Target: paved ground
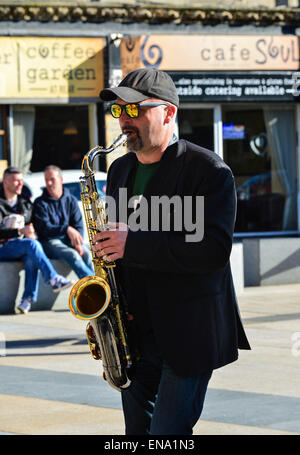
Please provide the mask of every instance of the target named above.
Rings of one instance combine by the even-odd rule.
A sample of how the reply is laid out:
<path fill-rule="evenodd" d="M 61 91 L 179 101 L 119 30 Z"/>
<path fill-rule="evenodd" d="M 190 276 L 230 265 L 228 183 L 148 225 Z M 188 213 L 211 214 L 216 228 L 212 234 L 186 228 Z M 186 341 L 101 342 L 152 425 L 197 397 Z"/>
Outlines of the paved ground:
<path fill-rule="evenodd" d="M 119 394 L 106 384 L 101 377 L 101 364 L 90 357 L 84 334 L 86 323 L 75 318 L 65 308 L 57 308 L 51 311 L 33 311 L 26 315 L 0 315 L 0 434 L 29 435 L 124 435 L 124 428 Z M 195 435 L 300 435 L 300 284 L 268 287 L 248 288 L 239 296 L 240 308 L 246 330 L 252 346 L 252 351 L 241 351 L 239 360 L 215 372 L 211 380 L 203 413 L 195 428 Z"/>

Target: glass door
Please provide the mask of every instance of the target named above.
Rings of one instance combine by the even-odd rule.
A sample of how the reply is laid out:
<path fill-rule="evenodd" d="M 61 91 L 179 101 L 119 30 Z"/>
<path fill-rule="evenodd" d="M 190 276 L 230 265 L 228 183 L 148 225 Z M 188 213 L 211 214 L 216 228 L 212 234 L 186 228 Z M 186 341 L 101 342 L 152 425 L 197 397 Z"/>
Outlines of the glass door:
<path fill-rule="evenodd" d="M 223 114 L 224 161 L 230 166 L 235 178 L 237 193 L 237 215 L 235 232 L 245 236 L 251 233 L 293 232 L 297 230 L 297 142 L 294 106 L 288 105 L 279 105 L 271 104 L 223 105 Z"/>
<path fill-rule="evenodd" d="M 35 123 L 33 141 L 33 153 L 30 171 L 37 172 L 42 170 L 49 164 L 53 164 L 58 166 L 62 169 L 80 169 L 83 157 L 89 149 L 90 138 L 89 137 L 89 112 L 88 105 L 57 106 L 47 105 L 35 105 Z"/>
<path fill-rule="evenodd" d="M 223 158 L 222 122 L 221 111 L 221 105 L 197 104 L 190 104 L 186 103 L 181 105 L 178 112 L 178 119 L 179 137 L 187 140 L 203 147 L 214 151 Z"/>

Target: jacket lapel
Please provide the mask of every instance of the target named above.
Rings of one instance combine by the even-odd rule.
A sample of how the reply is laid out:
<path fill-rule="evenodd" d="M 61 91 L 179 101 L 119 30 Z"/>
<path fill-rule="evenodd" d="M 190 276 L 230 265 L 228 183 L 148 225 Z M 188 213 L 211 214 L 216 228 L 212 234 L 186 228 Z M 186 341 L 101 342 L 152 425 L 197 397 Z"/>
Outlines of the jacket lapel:
<path fill-rule="evenodd" d="M 113 221 L 126 222 L 128 218 L 127 207 L 128 209 L 128 193 L 126 189 L 127 187 L 129 177 L 131 172 L 134 168 L 137 162 L 136 154 L 130 152 L 126 155 L 127 159 L 123 160 L 123 164 L 117 177 L 117 180 L 114 185 L 112 193 L 109 195 L 114 198 L 116 214 L 112 216 L 110 220 Z"/>
<path fill-rule="evenodd" d="M 167 148 L 163 155 L 158 168 L 156 172 L 149 182 L 149 183 L 145 191 L 144 196 L 147 200 L 150 196 L 155 195 L 159 196 L 164 195 L 170 197 L 174 194 L 176 185 L 178 181 L 178 177 L 184 165 L 185 145 L 184 141 L 178 141 Z"/>
<path fill-rule="evenodd" d="M 149 182 L 144 194 L 145 200 L 146 198 L 149 204 L 151 196 L 160 196 L 165 195 L 171 198 L 176 192 L 176 186 L 178 181 L 178 177 L 184 165 L 185 147 L 185 141 L 178 141 L 167 148 L 164 153 L 160 162 L 160 165 Z M 128 153 L 127 155 L 128 159 L 124 161 L 114 186 L 113 191 L 110 195 L 114 198 L 116 206 L 116 220 L 125 222 L 128 218 L 128 205 L 129 195 L 127 190 L 128 180 L 131 172 L 137 163 L 137 159 L 135 153 Z"/>

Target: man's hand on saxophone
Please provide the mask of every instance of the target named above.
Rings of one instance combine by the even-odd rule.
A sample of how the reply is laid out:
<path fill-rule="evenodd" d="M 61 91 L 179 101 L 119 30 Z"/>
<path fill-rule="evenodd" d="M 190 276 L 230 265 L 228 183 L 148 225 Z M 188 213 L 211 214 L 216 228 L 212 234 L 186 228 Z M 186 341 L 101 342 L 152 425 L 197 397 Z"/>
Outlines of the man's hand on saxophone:
<path fill-rule="evenodd" d="M 103 257 L 106 261 L 114 261 L 123 257 L 129 228 L 128 224 L 122 223 L 118 223 L 108 222 L 107 225 L 108 229 L 95 235 L 93 239 L 94 247 L 93 245 L 93 250 L 99 258 Z"/>

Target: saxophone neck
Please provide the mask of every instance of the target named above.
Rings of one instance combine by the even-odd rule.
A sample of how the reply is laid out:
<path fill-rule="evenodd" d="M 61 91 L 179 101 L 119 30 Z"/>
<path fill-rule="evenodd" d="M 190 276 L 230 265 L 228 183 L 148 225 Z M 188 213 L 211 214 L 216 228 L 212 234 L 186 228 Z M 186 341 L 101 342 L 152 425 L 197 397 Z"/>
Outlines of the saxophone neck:
<path fill-rule="evenodd" d="M 103 150 L 100 146 L 96 146 L 87 153 L 83 158 L 81 168 L 82 171 L 85 175 L 94 173 L 93 164 L 96 157 L 96 156 L 100 155 Z"/>
<path fill-rule="evenodd" d="M 84 157 L 82 163 L 82 170 L 85 174 L 89 173 L 89 174 L 94 172 L 93 168 L 93 164 L 95 159 L 98 155 L 104 155 L 109 153 L 116 149 L 118 147 L 125 144 L 128 136 L 128 132 L 127 134 L 120 134 L 116 139 L 111 145 L 109 148 L 105 149 L 99 146 L 97 146 L 91 149 Z"/>

